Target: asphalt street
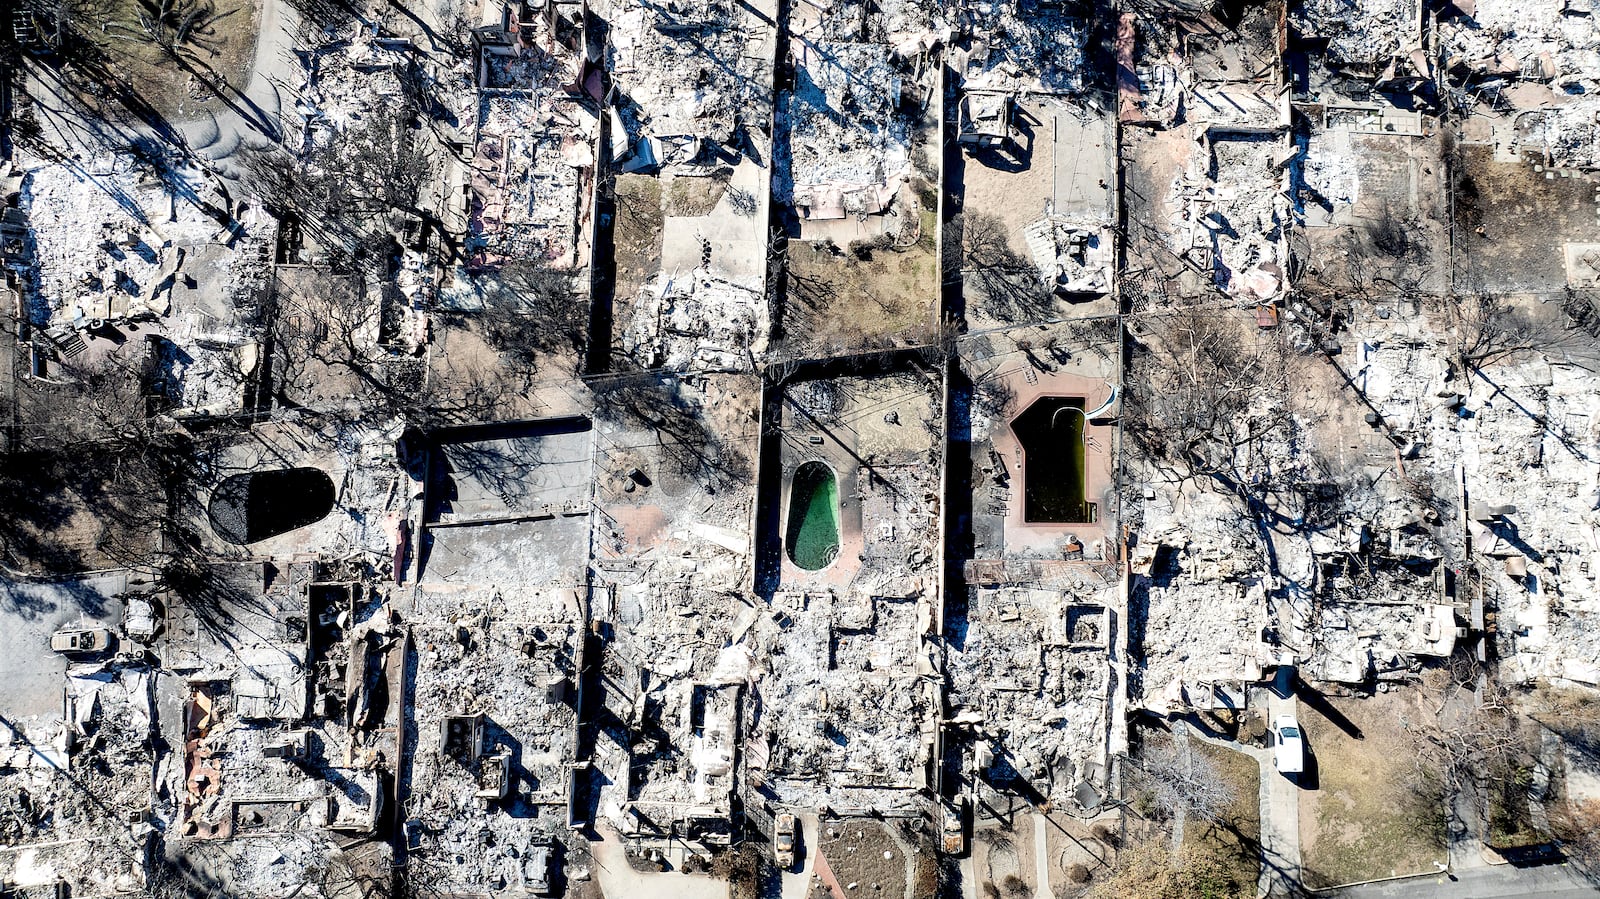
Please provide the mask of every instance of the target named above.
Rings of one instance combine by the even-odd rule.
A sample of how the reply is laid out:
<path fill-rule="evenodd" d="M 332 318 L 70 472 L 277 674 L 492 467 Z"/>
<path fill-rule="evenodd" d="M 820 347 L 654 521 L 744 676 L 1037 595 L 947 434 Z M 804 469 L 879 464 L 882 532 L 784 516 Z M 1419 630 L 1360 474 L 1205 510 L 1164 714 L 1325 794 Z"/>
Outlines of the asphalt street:
<path fill-rule="evenodd" d="M 1520 868 L 1510 865 L 1500 865 L 1461 872 L 1452 878 L 1443 874 L 1355 887 L 1324 895 L 1336 896 L 1340 899 L 1497 899 L 1501 897 L 1548 897 L 1552 899 L 1593 899 L 1600 896 L 1600 889 L 1588 882 L 1569 865 L 1557 864 Z"/>

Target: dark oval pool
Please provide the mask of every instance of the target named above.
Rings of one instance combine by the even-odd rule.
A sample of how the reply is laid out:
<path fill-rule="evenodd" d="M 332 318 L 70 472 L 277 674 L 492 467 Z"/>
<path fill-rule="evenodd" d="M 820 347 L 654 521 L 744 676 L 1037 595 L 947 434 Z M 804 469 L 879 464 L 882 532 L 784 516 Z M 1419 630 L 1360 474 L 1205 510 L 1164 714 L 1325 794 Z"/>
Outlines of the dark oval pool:
<path fill-rule="evenodd" d="M 234 475 L 224 479 L 212 493 L 208 506 L 208 517 L 217 534 L 229 542 L 242 545 L 274 537 L 319 521 L 331 513 L 335 498 L 334 484 L 326 473 L 316 468 L 292 468 Z"/>

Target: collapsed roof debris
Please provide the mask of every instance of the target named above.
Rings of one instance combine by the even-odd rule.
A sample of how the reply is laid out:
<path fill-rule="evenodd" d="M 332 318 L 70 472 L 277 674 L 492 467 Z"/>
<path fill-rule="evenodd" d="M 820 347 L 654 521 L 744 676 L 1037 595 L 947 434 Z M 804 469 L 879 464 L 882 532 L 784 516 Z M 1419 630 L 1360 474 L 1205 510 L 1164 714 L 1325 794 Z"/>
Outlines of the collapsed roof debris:
<path fill-rule="evenodd" d="M 737 786 L 735 760 L 745 719 L 743 686 L 750 679 L 749 648 L 741 643 L 757 612 L 726 593 L 710 603 L 689 604 L 684 586 L 656 586 L 630 579 L 611 588 L 603 616 L 618 627 L 618 639 L 606 660 L 609 676 L 603 702 L 619 724 L 597 736 L 596 760 L 613 780 L 599 795 L 599 812 L 623 834 L 663 836 L 679 830 L 694 839 L 726 845 L 733 835 L 730 829 Z"/>
<path fill-rule="evenodd" d="M 155 685 L 157 675 L 146 666 L 76 665 L 65 677 L 65 717 L 7 721 L 0 725 L 0 806 L 5 812 L 0 854 L 0 881 L 14 888 L 62 888 L 110 893 L 135 892 L 146 888 L 148 875 L 142 860 L 156 830 L 150 825 L 151 783 L 158 775 L 158 758 L 149 743 L 157 721 Z"/>
<path fill-rule="evenodd" d="M 770 113 L 770 58 L 773 29 L 745 5 L 725 0 L 702 0 L 666 6 L 625 2 L 614 3 L 606 10 L 610 28 L 606 52 L 616 91 L 628 101 L 615 106 L 612 135 L 613 159 L 625 171 L 686 167 L 706 167 L 738 161 L 743 155 L 765 160 L 770 148 L 764 133 Z"/>
<path fill-rule="evenodd" d="M 1083 593 L 1084 603 L 1076 592 L 1017 587 L 977 589 L 967 611 L 969 627 L 965 647 L 950 657 L 953 718 L 978 732 L 978 758 L 989 755 L 992 764 L 977 764 L 991 782 L 1005 783 L 1001 770 L 1008 768 L 1055 804 L 1075 803 L 1082 783 L 1103 790 L 1111 766 L 1107 740 L 1116 682 L 1106 654 L 1114 612 L 1096 603 L 1105 585 L 1093 585 Z"/>
<path fill-rule="evenodd" d="M 88 168 L 25 160 L 14 215 L 23 242 L 9 267 L 18 280 L 30 333 L 34 375 L 68 382 L 77 376 L 70 369 L 98 365 L 136 330 L 140 339 L 121 357 L 136 370 L 152 370 L 172 416 L 231 415 L 244 407 L 246 385 L 257 375 L 260 333 L 254 324 L 267 297 L 275 222 L 258 206 L 233 202 L 219 182 L 175 159 L 150 163 L 148 147 L 97 157 Z"/>
<path fill-rule="evenodd" d="M 618 234 L 640 233 L 660 264 L 639 263 L 638 291 L 619 298 L 618 337 L 623 352 L 645 367 L 689 371 L 748 371 L 764 354 L 771 321 L 766 294 L 765 231 L 773 150 L 771 140 L 773 64 L 776 45 L 775 7 L 717 0 L 661 6 L 630 1 L 611 4 L 605 10 L 611 24 L 606 52 L 616 78 L 610 100 L 612 162 L 623 193 L 643 196 L 622 206 Z M 646 224 L 659 216 L 659 228 Z"/>
<path fill-rule="evenodd" d="M 1024 232 L 1032 259 L 1052 289 L 1069 293 L 1103 293 L 1109 289 L 1111 270 L 1113 266 L 1111 232 L 1107 229 L 1076 224 L 1064 216 L 1048 216 L 1026 227 Z"/>
<path fill-rule="evenodd" d="M 1349 787 L 1343 749 L 1415 759 L 1419 728 L 1516 715 L 1528 696 L 1600 691 L 1600 401 L 1594 388 L 1600 277 L 1594 18 L 1588 2 L 1366 0 L 1105 6 L 1071 0 L 444 0 L 357 8 L 321 0 L 192 3 L 172 16 L 101 22 L 57 0 L 32 0 L 0 33 L 0 306 L 13 341 L 0 352 L 0 765 L 0 894 L 300 897 L 868 893 L 1049 895 L 1116 882 L 1118 862 L 1203 851 L 1233 893 L 1313 890 L 1338 827 L 1296 841 L 1290 778 L 1265 776 L 1294 714 L 1328 776 L 1299 797 L 1317 822 Z M 1524 833 L 1555 840 L 1556 805 L 1582 796 L 1581 769 L 1557 770 L 1563 731 L 1542 717 L 1533 797 L 1523 756 L 1455 781 L 1530 809 Z M 1243 834 L 1259 808 L 1259 841 L 1188 839 L 1213 813 L 1143 796 L 1166 743 L 1184 764 L 1225 758 Z M 1451 858 L 1503 835 L 1452 793 Z M 1410 712 L 1392 722 L 1355 704 L 1400 691 Z"/>
<path fill-rule="evenodd" d="M 1467 15 L 1446 18 L 1440 22 L 1439 37 L 1444 54 L 1443 67 L 1453 75 L 1479 81 L 1527 79 L 1538 82 L 1556 81 L 1555 86 L 1580 85 L 1593 78 L 1594 65 L 1586 49 L 1593 41 L 1594 19 L 1572 3 L 1551 0 L 1518 3 L 1505 0 L 1478 0 Z"/>
<path fill-rule="evenodd" d="M 963 88 L 969 91 L 996 90 L 1032 93 L 1076 95 L 1085 89 L 1085 56 L 1090 30 L 1090 11 L 1076 9 L 1076 4 L 1031 0 L 1002 0 L 998 2 L 970 2 L 960 4 L 956 16 L 961 37 L 954 66 Z"/>
<path fill-rule="evenodd" d="M 889 47 L 879 44 L 805 41 L 796 50 L 797 83 L 783 110 L 792 139 L 790 145 L 792 195 L 776 197 L 782 202 L 792 201 L 808 218 L 829 219 L 883 213 L 894 198 L 900 179 L 909 170 L 911 142 L 910 127 L 900 110 L 904 78 L 891 62 Z"/>
<path fill-rule="evenodd" d="M 1305 0 L 1289 5 L 1292 24 L 1303 38 L 1326 41 L 1326 58 L 1331 65 L 1360 72 L 1379 81 L 1391 81 L 1397 61 L 1410 66 L 1416 58 L 1423 76 L 1430 72 L 1422 37 L 1423 4 L 1415 0 Z"/>
<path fill-rule="evenodd" d="M 538 623 L 494 620 L 482 614 L 414 629 L 411 636 L 417 657 L 416 691 L 418 743 L 414 753 L 406 823 L 437 889 L 465 892 L 483 884 L 498 890 L 527 890 L 548 880 L 549 851 L 572 820 L 579 697 L 577 675 L 582 663 L 581 636 L 574 620 L 561 620 L 577 608 L 569 607 Z"/>
<path fill-rule="evenodd" d="M 1595 545 L 1596 501 L 1600 494 L 1595 467 L 1579 448 L 1594 443 L 1600 414 L 1586 373 L 1569 365 L 1536 363 L 1498 374 L 1499 389 L 1474 390 L 1465 407 L 1476 414 L 1462 423 L 1462 443 L 1468 495 L 1475 497 L 1467 532 L 1477 552 L 1484 557 L 1485 602 L 1496 600 L 1501 615 L 1507 680 L 1526 682 L 1541 677 L 1593 685 L 1600 684 L 1600 650 L 1589 632 L 1596 609 L 1595 575 L 1600 569 L 1600 546 Z M 1530 491 L 1517 488 L 1530 483 L 1538 486 Z"/>
<path fill-rule="evenodd" d="M 765 298 L 759 287 L 747 287 L 722 278 L 713 270 L 699 269 L 670 278 L 664 273 L 645 289 L 647 301 L 641 303 L 625 342 L 635 356 L 649 361 L 652 367 L 664 365 L 676 370 L 735 371 L 747 368 L 751 354 L 763 351 L 769 326 Z"/>
<path fill-rule="evenodd" d="M 594 163 L 588 130 L 595 120 L 576 103 L 547 108 L 535 93 L 534 98 L 500 95 L 482 98 L 476 119 L 476 147 L 470 178 L 472 195 L 470 219 L 474 234 L 482 241 L 475 263 L 491 267 L 508 259 L 540 259 L 562 267 L 581 262 L 582 186 Z"/>
<path fill-rule="evenodd" d="M 1261 302 L 1275 300 L 1286 288 L 1288 261 L 1288 231 L 1291 221 L 1287 191 L 1289 172 L 1280 164 L 1282 140 L 1219 136 L 1201 140 L 1183 173 L 1172 187 L 1174 250 L 1203 269 L 1209 269 L 1218 288 L 1243 300 Z"/>
<path fill-rule="evenodd" d="M 1148 636 L 1138 651 L 1141 658 L 1141 676 L 1132 680 L 1133 704 L 1167 713 L 1199 706 L 1214 686 L 1249 684 L 1259 679 L 1265 666 L 1277 661 L 1260 639 L 1268 621 L 1265 588 L 1249 575 L 1262 563 L 1252 539 L 1224 528 L 1184 540 L 1175 508 L 1168 510 L 1147 502 L 1143 507 L 1145 522 L 1133 569 L 1149 578 L 1135 585 L 1128 613 Z M 1227 522 L 1226 503 L 1203 494 L 1185 499 L 1184 517 L 1194 514 Z"/>
<path fill-rule="evenodd" d="M 1520 113 L 1514 121 L 1516 149 L 1535 151 L 1547 164 L 1563 168 L 1594 169 L 1600 166 L 1600 134 L 1597 134 L 1595 117 L 1600 107 L 1591 102 L 1578 101 Z"/>
<path fill-rule="evenodd" d="M 82 175 L 61 164 L 43 165 L 26 172 L 21 208 L 30 224 L 37 269 L 27 301 L 37 324 L 57 332 L 131 320 L 153 320 L 169 314 L 177 298 L 181 315 L 200 311 L 182 299 L 192 294 L 197 275 L 208 278 L 207 291 L 244 306 L 258 301 L 267 273 L 266 256 L 272 231 L 260 211 L 241 210 L 245 220 L 237 221 L 219 205 L 225 202 L 209 182 L 180 188 L 217 205 L 209 212 L 173 194 L 172 188 L 145 175 L 130 155 L 108 156 Z M 182 179 L 188 176 L 175 171 L 171 177 Z"/>

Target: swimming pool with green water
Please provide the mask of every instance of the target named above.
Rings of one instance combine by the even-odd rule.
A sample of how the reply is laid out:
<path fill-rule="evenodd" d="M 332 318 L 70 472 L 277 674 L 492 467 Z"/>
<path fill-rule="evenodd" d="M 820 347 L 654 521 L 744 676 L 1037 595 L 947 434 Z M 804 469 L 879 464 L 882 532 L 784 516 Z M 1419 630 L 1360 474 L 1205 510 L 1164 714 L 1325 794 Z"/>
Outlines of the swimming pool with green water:
<path fill-rule="evenodd" d="M 805 570 L 820 570 L 830 564 L 837 556 L 841 546 L 839 496 L 837 480 L 832 470 L 822 462 L 810 461 L 799 466 L 792 478 L 786 536 L 786 549 L 792 562 Z"/>

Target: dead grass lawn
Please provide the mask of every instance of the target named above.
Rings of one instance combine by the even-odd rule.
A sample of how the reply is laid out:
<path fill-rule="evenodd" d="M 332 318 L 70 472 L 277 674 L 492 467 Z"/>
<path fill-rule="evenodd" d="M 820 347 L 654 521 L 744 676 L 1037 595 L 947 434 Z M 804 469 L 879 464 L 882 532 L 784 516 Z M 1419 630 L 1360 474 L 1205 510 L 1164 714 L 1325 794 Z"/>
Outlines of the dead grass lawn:
<path fill-rule="evenodd" d="M 923 342 L 932 337 L 939 286 L 938 263 L 932 240 L 932 215 L 924 216 L 922 240 L 905 250 L 872 250 L 867 258 L 824 245 L 794 241 L 789 245 L 787 297 L 783 316 L 784 342 L 794 350 L 848 350 L 889 347 L 900 341 Z"/>
<path fill-rule="evenodd" d="M 619 309 L 618 322 L 625 321 L 620 314 L 620 309 L 625 303 L 629 306 L 647 281 L 660 271 L 662 256 L 662 230 L 664 225 L 661 182 L 653 176 L 625 174 L 616 178 L 616 218 L 614 232 L 615 294 Z"/>
<path fill-rule="evenodd" d="M 212 31 L 206 37 L 204 46 L 194 46 L 195 60 L 191 65 L 202 77 L 192 76 L 152 43 L 135 37 L 124 28 L 108 31 L 103 42 L 141 97 L 163 115 L 180 122 L 223 110 L 228 107 L 204 81 L 210 80 L 216 87 L 242 91 L 250 80 L 259 30 L 261 8 L 259 0 L 216 0 Z M 139 0 L 113 0 L 103 12 L 104 21 L 136 29 L 142 7 Z"/>
<path fill-rule="evenodd" d="M 1359 740 L 1304 704 L 1299 715 L 1314 763 L 1314 775 L 1300 799 L 1302 867 L 1305 885 L 1313 890 L 1363 880 L 1433 871 L 1432 862 L 1446 857 L 1443 807 L 1426 799 L 1425 790 L 1412 789 L 1417 777 L 1414 749 L 1401 721 L 1431 713 L 1421 708 L 1415 689 L 1360 699 L 1331 699 L 1332 705 L 1361 731 Z"/>
<path fill-rule="evenodd" d="M 666 195 L 665 208 L 666 215 L 687 217 L 702 216 L 711 213 L 728 189 L 728 178 L 714 176 L 672 176 Z"/>
<path fill-rule="evenodd" d="M 1239 884 L 1255 884 L 1259 873 L 1260 811 L 1260 769 L 1255 759 L 1244 754 L 1191 739 L 1190 747 L 1210 760 L 1234 790 L 1234 800 L 1218 824 L 1192 820 L 1185 826 L 1185 846 L 1213 857 L 1228 870 L 1232 880 Z"/>

